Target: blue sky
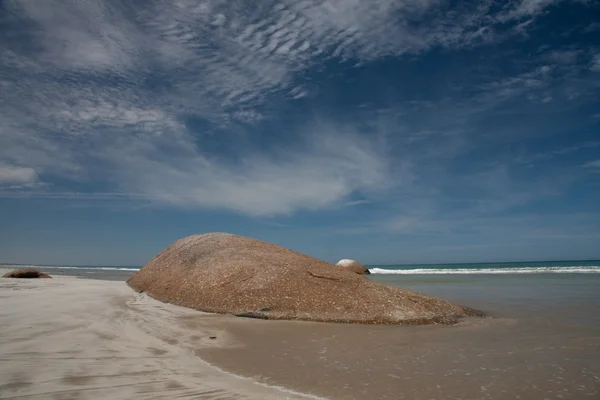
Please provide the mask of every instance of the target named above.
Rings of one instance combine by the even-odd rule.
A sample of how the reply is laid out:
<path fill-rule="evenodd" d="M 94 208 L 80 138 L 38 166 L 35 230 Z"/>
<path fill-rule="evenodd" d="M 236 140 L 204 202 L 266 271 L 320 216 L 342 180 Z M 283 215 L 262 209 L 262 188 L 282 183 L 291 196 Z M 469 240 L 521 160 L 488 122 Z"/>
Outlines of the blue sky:
<path fill-rule="evenodd" d="M 486 1 L 301 0 L 248 2 L 219 0 L 121 1 L 78 0 L 12 1 L 0 1 L 0 262 L 63 264 L 139 265 L 176 239 L 194 233 L 225 231 L 267 240 L 330 261 L 348 257 L 370 264 L 460 262 L 600 258 L 600 5 L 592 1 L 525 0 L 504 2 Z"/>

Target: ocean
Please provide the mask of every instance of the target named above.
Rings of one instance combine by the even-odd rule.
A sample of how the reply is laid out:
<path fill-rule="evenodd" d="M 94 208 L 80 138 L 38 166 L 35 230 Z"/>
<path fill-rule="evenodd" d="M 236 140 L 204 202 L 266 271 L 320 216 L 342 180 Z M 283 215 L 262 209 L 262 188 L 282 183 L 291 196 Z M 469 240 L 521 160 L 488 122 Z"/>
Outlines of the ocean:
<path fill-rule="evenodd" d="M 517 262 L 487 263 L 419 264 L 373 265 L 368 266 L 372 274 L 378 274 L 389 275 L 393 274 L 406 275 L 473 275 L 488 274 L 492 275 L 507 274 L 551 274 L 555 273 L 566 274 L 587 274 L 600 273 L 600 260 L 578 260 L 574 261 L 551 261 Z M 132 273 L 139 270 L 141 266 L 106 266 L 46 265 L 12 264 L 0 264 L 1 268 L 11 268 L 32 267 L 49 272 L 53 270 L 67 271 L 71 270 L 82 271 L 91 274 L 100 274 L 110 272 Z"/>

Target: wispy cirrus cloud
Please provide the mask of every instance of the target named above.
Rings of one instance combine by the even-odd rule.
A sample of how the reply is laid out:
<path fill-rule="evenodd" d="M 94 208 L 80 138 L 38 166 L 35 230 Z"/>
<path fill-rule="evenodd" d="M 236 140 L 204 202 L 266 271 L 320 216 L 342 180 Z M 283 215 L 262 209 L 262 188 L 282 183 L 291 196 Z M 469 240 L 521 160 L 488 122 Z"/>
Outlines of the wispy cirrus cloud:
<path fill-rule="evenodd" d="M 356 191 L 376 190 L 389 184 L 390 172 L 387 159 L 382 149 L 348 131 L 341 134 L 323 129 L 314 134 L 309 135 L 305 141 L 290 148 L 282 147 L 269 152 L 255 152 L 238 155 L 234 165 L 213 157 L 204 157 L 197 153 L 186 151 L 190 147 L 182 142 L 182 150 L 175 150 L 178 160 L 166 163 L 161 159 L 163 153 L 151 144 L 134 154 L 115 150 L 105 155 L 115 167 L 115 174 L 120 172 L 119 178 L 112 182 L 123 190 L 136 189 L 140 192 L 152 194 L 155 201 L 186 207 L 228 208 L 252 215 L 287 214 L 298 209 L 312 209 L 326 207 Z"/>
<path fill-rule="evenodd" d="M 16 193 L 17 197 L 36 196 L 54 198 L 125 200 L 145 201 L 157 204 L 168 204 L 180 207 L 226 208 L 252 215 L 288 214 L 298 209 L 316 209 L 326 207 L 356 191 L 380 190 L 390 185 L 389 165 L 382 149 L 348 131 L 342 134 L 322 130 L 302 143 L 290 148 L 281 148 L 269 153 L 256 152 L 239 156 L 235 165 L 191 151 L 192 146 L 183 140 L 177 145 L 164 143 L 164 148 L 159 142 L 135 140 L 133 144 L 127 139 L 117 140 L 109 148 L 97 150 L 94 156 L 105 161 L 104 170 L 109 173 L 98 179 L 118 189 L 115 193 L 40 192 Z M 36 178 L 31 168 L 14 168 L 1 171 L 3 181 L 13 181 L 17 178 Z M 165 148 L 170 145 L 174 157 L 178 159 L 173 162 L 165 152 Z M 298 146 L 304 147 L 303 151 L 299 151 Z M 33 173 L 31 177 L 26 172 Z"/>
<path fill-rule="evenodd" d="M 593 71 L 600 71 L 600 54 L 596 54 L 592 59 L 590 69 Z"/>
<path fill-rule="evenodd" d="M 509 4 L 505 6 L 503 12 L 500 13 L 499 18 L 501 21 L 517 20 L 525 18 L 531 18 L 544 13 L 546 8 L 553 5 L 557 4 L 562 0 L 522 0 L 520 1 L 515 1 L 509 2 Z"/>
<path fill-rule="evenodd" d="M 584 167 L 589 168 L 600 168 L 600 160 L 593 160 L 595 161 L 591 161 L 584 164 Z"/>
<path fill-rule="evenodd" d="M 267 1 L 253 4 L 225 1 L 155 1 L 143 2 L 89 1 L 6 1 L 0 23 L 4 29 L 0 49 L 0 158 L 21 174 L 33 170 L 37 180 L 87 182 L 109 190 L 98 192 L 99 197 L 112 193 L 179 207 L 223 208 L 253 215 L 289 213 L 299 209 L 315 209 L 343 203 L 350 195 L 411 182 L 413 158 L 396 161 L 384 143 L 393 130 L 391 122 L 372 129 L 368 135 L 333 115 L 322 125 L 310 114 L 304 122 L 272 139 L 269 149 L 256 145 L 278 105 L 315 97 L 319 89 L 310 76 L 330 61 L 358 65 L 392 57 L 413 57 L 433 49 L 464 49 L 507 39 L 509 28 L 543 12 L 553 1 L 512 2 L 499 10 L 491 1 L 459 3 L 379 0 L 375 2 L 347 1 Z M 508 100 L 528 90 L 542 90 L 550 79 L 550 71 L 541 66 L 526 73 L 485 83 L 478 101 L 493 94 L 495 102 Z M 68 188 L 51 188 L 56 193 L 79 193 Z M 429 135 L 413 133 L 414 138 Z"/>

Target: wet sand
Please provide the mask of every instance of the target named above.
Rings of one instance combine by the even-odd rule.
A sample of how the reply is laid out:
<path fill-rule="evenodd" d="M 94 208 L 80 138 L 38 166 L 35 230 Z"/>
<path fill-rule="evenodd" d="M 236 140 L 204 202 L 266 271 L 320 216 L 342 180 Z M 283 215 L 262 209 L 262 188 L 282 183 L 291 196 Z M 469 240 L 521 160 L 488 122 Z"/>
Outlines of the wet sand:
<path fill-rule="evenodd" d="M 530 399 L 597 398 L 600 394 L 600 337 L 576 337 L 565 342 L 563 334 L 547 335 L 541 341 L 536 335 L 518 334 L 523 328 L 518 321 L 500 318 L 484 320 L 468 320 L 454 327 L 442 326 L 404 327 L 398 326 L 332 325 L 296 322 L 264 321 L 228 321 L 220 326 L 245 343 L 243 347 L 232 349 L 202 349 L 198 353 L 202 358 L 227 370 L 257 379 L 262 382 L 280 385 L 335 399 L 496 399 L 513 398 Z"/>
<path fill-rule="evenodd" d="M 237 349 L 206 349 L 198 352 L 204 359 L 231 371 L 256 378 L 263 382 L 286 386 L 300 391 L 310 389 L 312 393 L 336 399 L 600 399 L 600 275 L 566 275 L 419 277 L 373 277 L 388 284 L 396 284 L 442 297 L 458 303 L 480 308 L 494 318 L 468 319 L 454 326 L 371 326 L 272 321 L 249 321 L 232 320 L 220 325 L 245 345 Z"/>
<path fill-rule="evenodd" d="M 53 276 L 70 276 L 82 279 L 93 279 L 115 281 L 125 281 L 135 273 L 135 271 L 123 270 L 100 270 L 96 268 L 62 268 L 54 267 L 52 268 L 36 267 L 39 271 L 47 273 Z"/>

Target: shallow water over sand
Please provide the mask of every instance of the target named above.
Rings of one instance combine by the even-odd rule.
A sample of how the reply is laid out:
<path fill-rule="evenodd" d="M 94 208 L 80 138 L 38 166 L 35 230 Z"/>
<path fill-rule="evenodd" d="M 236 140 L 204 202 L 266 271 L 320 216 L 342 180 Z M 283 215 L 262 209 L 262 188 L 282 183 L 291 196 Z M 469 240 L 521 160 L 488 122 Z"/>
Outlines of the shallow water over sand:
<path fill-rule="evenodd" d="M 223 327 L 245 345 L 235 350 L 209 349 L 198 352 L 202 357 L 229 370 L 302 391 L 342 399 L 397 399 L 401 398 L 472 399 L 499 399 L 510 398 L 533 399 L 594 399 L 600 397 L 600 317 L 597 311 L 600 304 L 600 276 L 516 276 L 435 277 L 377 276 L 373 279 L 418 290 L 483 310 L 494 318 L 467 320 L 455 326 L 424 326 L 418 327 L 341 325 L 277 321 L 224 321 Z"/>

